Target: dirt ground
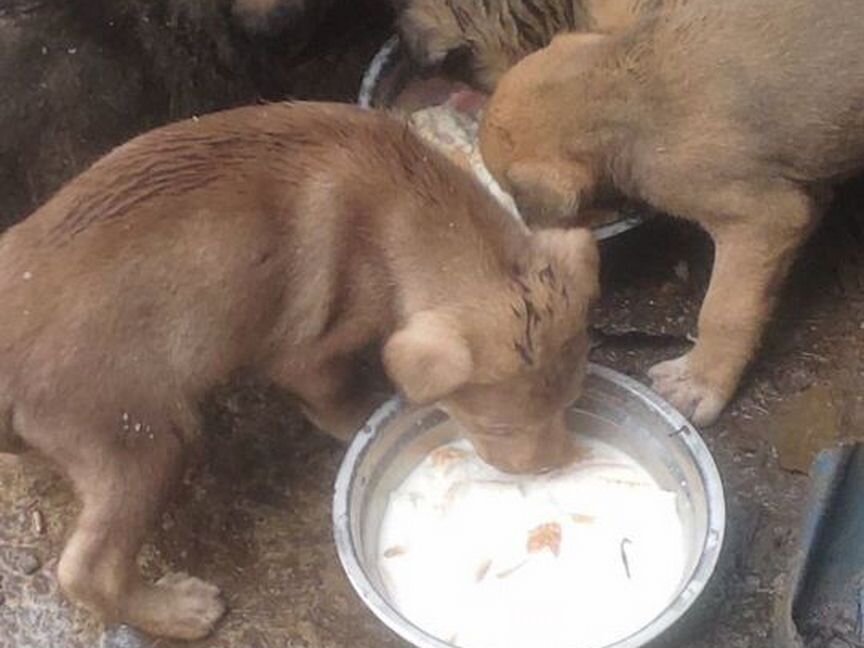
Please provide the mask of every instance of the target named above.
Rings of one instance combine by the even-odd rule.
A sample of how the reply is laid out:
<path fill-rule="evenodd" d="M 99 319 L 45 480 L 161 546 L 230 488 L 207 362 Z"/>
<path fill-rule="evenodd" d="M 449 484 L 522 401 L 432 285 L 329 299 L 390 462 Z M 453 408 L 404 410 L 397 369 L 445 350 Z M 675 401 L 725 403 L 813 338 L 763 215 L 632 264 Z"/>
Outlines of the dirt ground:
<path fill-rule="evenodd" d="M 813 453 L 843 437 L 864 433 L 864 182 L 845 187 L 830 216 L 801 255 L 762 354 L 733 405 L 716 426 L 704 431 L 724 478 L 728 498 L 729 535 L 719 570 L 701 605 L 692 633 L 674 644 L 694 648 L 762 648 L 770 645 L 772 606 L 795 541 L 808 481 L 805 474 Z M 251 386 L 218 398 L 208 412 L 211 432 L 206 461 L 193 472 L 141 558 L 146 572 L 156 575 L 166 570 L 184 570 L 220 585 L 231 609 L 215 636 L 192 645 L 199 648 L 388 648 L 402 645 L 363 608 L 340 570 L 330 533 L 331 488 L 343 448 L 306 425 L 279 397 L 263 387 Z M 104 628 L 60 598 L 53 573 L 57 554 L 77 508 L 69 487 L 36 459 L 0 457 L 0 648 L 167 648 L 186 644 L 149 640 L 124 627 Z M 595 360 L 644 380 L 644 370 L 658 359 L 672 356 L 686 348 L 710 265 L 711 248 L 705 236 L 687 224 L 659 218 L 604 245 L 604 298 L 597 314 Z M 386 20 L 361 18 L 340 21 L 285 71 L 285 95 L 352 100 L 363 67 L 386 32 Z M 170 113 L 164 106 L 148 114 L 74 147 L 80 132 L 74 119 L 61 134 L 71 155 L 40 166 L 22 139 L 1 139 L 0 162 L 32 165 L 29 188 L 5 186 L 24 171 L 5 168 L 0 209 L 6 223 L 14 221 L 105 148 Z M 70 106 L 44 102 L 31 106 L 45 124 Z M 10 45 L 3 14 L 0 10 L 0 45 Z M 817 648 L 841 648 L 838 642 Z M 1 127 L 15 130 L 15 121 Z"/>

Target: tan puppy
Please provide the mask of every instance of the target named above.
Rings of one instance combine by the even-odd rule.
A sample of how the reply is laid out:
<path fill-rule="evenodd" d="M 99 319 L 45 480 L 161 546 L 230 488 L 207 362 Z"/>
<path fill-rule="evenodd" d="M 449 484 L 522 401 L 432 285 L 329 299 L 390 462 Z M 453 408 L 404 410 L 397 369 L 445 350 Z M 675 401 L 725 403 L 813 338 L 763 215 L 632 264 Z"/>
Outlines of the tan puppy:
<path fill-rule="evenodd" d="M 413 60 L 423 68 L 439 66 L 449 55 L 458 53 L 467 56 L 473 82 L 482 89 L 492 91 L 500 76 L 523 57 L 547 45 L 556 34 L 569 31 L 614 32 L 625 29 L 634 23 L 637 16 L 678 0 L 522 0 L 396 0 L 399 33 Z"/>
<path fill-rule="evenodd" d="M 59 580 L 69 596 L 110 620 L 125 622 L 157 635 L 191 639 L 207 634 L 224 610 L 215 587 L 191 577 L 172 574 L 154 585 L 142 581 L 135 556 L 183 468 L 184 458 L 200 436 L 198 404 L 211 388 L 244 371 L 273 380 L 296 396 L 312 422 L 346 440 L 385 396 L 374 388 L 385 373 L 413 402 L 440 400 L 467 426 L 480 454 L 503 470 L 526 471 L 554 466 L 573 457 L 573 446 L 563 424 L 563 408 L 578 393 L 587 353 L 586 310 L 596 290 L 597 254 L 591 235 L 583 231 L 529 234 L 466 174 L 418 140 L 403 123 L 379 113 L 329 104 L 277 104 L 224 112 L 155 130 L 111 152 L 0 240 L 0 437 L 9 451 L 24 443 L 52 459 L 73 482 L 84 508 L 58 565 Z"/>
<path fill-rule="evenodd" d="M 489 104 L 480 136 L 482 153 L 493 175 L 514 194 L 521 209 L 538 223 L 550 223 L 590 203 L 597 192 L 612 189 L 669 213 L 695 220 L 707 229 L 716 243 L 713 277 L 699 318 L 699 340 L 689 354 L 651 369 L 655 388 L 698 424 L 712 423 L 729 400 L 754 353 L 794 254 L 820 218 L 830 185 L 864 166 L 864 5 L 856 0 L 692 0 L 673 11 L 646 19 L 621 36 L 569 35 L 558 37 L 547 49 L 527 57 L 504 77 Z"/>

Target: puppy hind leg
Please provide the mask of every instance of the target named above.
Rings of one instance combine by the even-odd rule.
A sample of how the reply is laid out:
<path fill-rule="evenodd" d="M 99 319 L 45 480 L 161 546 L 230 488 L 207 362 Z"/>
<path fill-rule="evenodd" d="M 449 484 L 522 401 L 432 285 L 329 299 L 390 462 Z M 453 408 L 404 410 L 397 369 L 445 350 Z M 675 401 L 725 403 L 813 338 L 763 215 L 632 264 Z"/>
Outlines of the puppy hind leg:
<path fill-rule="evenodd" d="M 154 426 L 119 437 L 116 432 L 79 436 L 89 442 L 84 451 L 53 445 L 49 450 L 52 458 L 66 470 L 83 502 L 83 508 L 58 564 L 58 578 L 62 588 L 72 599 L 102 616 L 106 621 L 126 623 L 153 635 L 182 639 L 196 639 L 207 635 L 224 612 L 217 588 L 200 580 L 179 574 L 169 575 L 155 584 L 145 583 L 136 564 L 136 557 L 147 534 L 160 513 L 170 491 L 181 475 L 183 467 L 183 448 L 179 436 Z"/>

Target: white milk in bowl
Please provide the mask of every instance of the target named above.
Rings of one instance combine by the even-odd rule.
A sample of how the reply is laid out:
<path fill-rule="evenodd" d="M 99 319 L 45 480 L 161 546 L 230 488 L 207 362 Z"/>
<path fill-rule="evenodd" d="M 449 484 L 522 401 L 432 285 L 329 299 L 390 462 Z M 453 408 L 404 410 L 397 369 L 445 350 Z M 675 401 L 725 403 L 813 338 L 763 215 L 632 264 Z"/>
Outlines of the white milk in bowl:
<path fill-rule="evenodd" d="M 679 593 L 686 566 L 685 530 L 677 511 L 676 494 L 662 489 L 646 470 L 621 450 L 596 440 L 584 439 L 584 457 L 566 469 L 535 476 L 505 475 L 481 461 L 467 441 L 453 442 L 433 450 L 390 495 L 379 535 L 378 564 L 390 601 L 407 620 L 440 639 L 462 648 L 600 648 L 632 635 L 658 616 Z"/>

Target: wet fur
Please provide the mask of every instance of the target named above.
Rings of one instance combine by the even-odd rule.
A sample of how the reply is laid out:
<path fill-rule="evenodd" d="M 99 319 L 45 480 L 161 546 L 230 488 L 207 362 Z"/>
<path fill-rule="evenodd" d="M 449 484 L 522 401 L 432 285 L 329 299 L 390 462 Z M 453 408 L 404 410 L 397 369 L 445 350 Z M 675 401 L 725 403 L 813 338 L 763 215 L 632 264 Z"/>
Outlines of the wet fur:
<path fill-rule="evenodd" d="M 654 386 L 699 425 L 713 422 L 730 399 L 755 352 L 791 262 L 825 209 L 833 184 L 864 168 L 864 4 L 855 0 L 686 0 L 672 9 L 647 16 L 619 35 L 574 34 L 558 36 L 546 49 L 525 58 L 503 77 L 488 107 L 480 135 L 482 155 L 494 176 L 513 192 L 522 211 L 538 224 L 554 224 L 577 208 L 585 209 L 599 193 L 611 191 L 701 224 L 713 237 L 716 249 L 712 279 L 699 318 L 699 340 L 689 354 L 651 369 Z"/>
<path fill-rule="evenodd" d="M 59 581 L 69 596 L 109 620 L 125 622 L 157 635 L 193 639 L 207 634 L 225 610 L 213 585 L 177 573 L 151 585 L 140 577 L 134 558 L 201 435 L 198 406 L 211 390 L 241 374 L 271 381 L 294 396 L 307 416 L 322 429 L 346 440 L 389 392 L 386 379 L 418 403 L 439 400 L 466 424 L 479 451 L 504 470 L 531 470 L 565 461 L 572 450 L 562 419 L 564 405 L 577 394 L 587 351 L 586 315 L 597 288 L 597 252 L 590 234 L 580 231 L 529 234 L 466 174 L 417 139 L 402 122 L 379 113 L 330 104 L 273 104 L 219 113 L 152 131 L 114 150 L 57 193 L 45 206 L 0 237 L 0 438 L 5 451 L 22 442 L 53 460 L 73 483 L 84 507 L 58 566 Z"/>

